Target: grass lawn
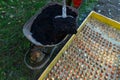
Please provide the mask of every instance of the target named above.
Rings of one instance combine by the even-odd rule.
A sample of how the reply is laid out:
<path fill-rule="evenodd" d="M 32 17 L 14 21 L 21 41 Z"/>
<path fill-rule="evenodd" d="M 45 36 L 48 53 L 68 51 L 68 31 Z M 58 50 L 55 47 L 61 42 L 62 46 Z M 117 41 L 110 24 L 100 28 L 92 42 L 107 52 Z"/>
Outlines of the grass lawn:
<path fill-rule="evenodd" d="M 48 3 L 48 0 L 0 0 L 0 80 L 31 80 L 33 75 L 30 70 L 26 67 L 23 61 L 23 58 L 26 51 L 29 47 L 29 42 L 24 36 L 22 32 L 22 29 L 24 24 L 38 9 L 42 7 L 47 3 Z M 83 21 L 81 20 L 86 16 L 85 13 L 89 13 L 93 8 L 93 4 L 98 0 L 86 0 L 81 7 L 80 12 L 80 16 L 79 21 Z"/>

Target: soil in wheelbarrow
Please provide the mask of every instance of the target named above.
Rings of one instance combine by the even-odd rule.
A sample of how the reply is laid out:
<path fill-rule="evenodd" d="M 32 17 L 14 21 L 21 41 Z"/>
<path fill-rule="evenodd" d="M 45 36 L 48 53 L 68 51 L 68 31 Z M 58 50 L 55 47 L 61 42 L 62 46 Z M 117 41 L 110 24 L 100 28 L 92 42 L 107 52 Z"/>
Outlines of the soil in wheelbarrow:
<path fill-rule="evenodd" d="M 55 17 L 55 16 L 63 14 L 62 13 L 62 6 L 55 4 L 57 5 L 51 5 L 48 7 L 44 8 L 41 12 L 36 18 L 33 22 L 32 27 L 31 25 L 31 30 L 33 38 L 37 40 L 35 41 L 37 41 L 45 45 L 57 44 L 58 43 L 63 40 L 66 36 L 68 33 L 69 35 L 69 30 L 74 29 L 72 28 L 76 28 L 76 26 L 75 22 L 73 22 L 75 23 L 71 22 L 71 19 L 67 19 L 67 22 L 70 22 L 66 24 L 66 25 L 61 22 L 61 23 L 58 24 L 62 24 L 56 28 L 54 25 L 54 21 L 53 21 Z M 72 10 L 68 8 L 67 9 L 67 13 L 68 15 L 72 15 L 74 18 L 76 22 L 77 13 Z M 68 28 L 63 28 L 67 25 Z M 75 25 L 73 26 L 71 28 L 71 25 Z M 62 29 L 61 27 L 62 25 Z"/>

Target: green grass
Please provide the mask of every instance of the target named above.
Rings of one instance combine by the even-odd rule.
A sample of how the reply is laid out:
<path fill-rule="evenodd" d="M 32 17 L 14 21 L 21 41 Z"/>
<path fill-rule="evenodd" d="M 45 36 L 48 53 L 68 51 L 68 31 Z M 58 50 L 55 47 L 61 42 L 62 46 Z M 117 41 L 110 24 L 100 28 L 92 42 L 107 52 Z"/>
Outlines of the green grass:
<path fill-rule="evenodd" d="M 31 73 L 29 69 L 24 65 L 23 60 L 24 55 L 29 46 L 29 42 L 24 36 L 22 32 L 22 29 L 24 24 L 38 9 L 42 7 L 46 4 L 47 0 L 11 0 L 3 1 L 5 0 L 0 0 L 0 80 L 30 80 Z"/>
<path fill-rule="evenodd" d="M 78 24 L 80 25 L 90 12 L 90 11 L 94 10 L 95 5 L 97 4 L 98 0 L 82 0 L 84 1 L 80 7 L 79 12 Z"/>
<path fill-rule="evenodd" d="M 33 75 L 30 70 L 26 67 L 23 61 L 23 58 L 25 53 L 29 47 L 29 42 L 24 36 L 22 30 L 24 24 L 38 9 L 42 7 L 46 4 L 47 4 L 48 0 L 0 0 L 0 80 L 31 80 Z M 91 8 L 90 9 L 90 11 L 92 7 L 89 6 L 93 3 L 93 5 L 95 0 L 87 0 L 92 2 L 83 3 L 86 5 L 82 5 L 80 9 L 80 16 L 82 17 L 83 12 L 87 11 L 87 6 Z"/>

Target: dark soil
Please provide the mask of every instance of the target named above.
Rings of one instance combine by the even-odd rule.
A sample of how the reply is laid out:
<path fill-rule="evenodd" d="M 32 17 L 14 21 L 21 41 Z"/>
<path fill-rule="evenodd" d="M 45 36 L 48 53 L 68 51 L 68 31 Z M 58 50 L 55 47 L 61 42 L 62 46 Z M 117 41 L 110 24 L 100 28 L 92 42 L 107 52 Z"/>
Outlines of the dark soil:
<path fill-rule="evenodd" d="M 54 26 L 54 21 L 53 21 L 55 17 L 55 16 L 63 14 L 62 13 L 62 6 L 55 4 L 57 5 L 51 5 L 48 7 L 47 7 L 44 9 L 42 11 L 37 17 L 34 21 L 31 28 L 31 32 L 34 34 L 32 34 L 33 38 L 34 38 L 39 42 L 45 45 L 57 44 L 58 43 L 62 40 L 64 39 L 67 34 L 74 34 L 69 32 L 73 32 L 68 30 L 72 30 L 73 28 L 73 24 L 75 28 L 76 26 L 75 22 L 74 25 L 71 21 L 75 20 L 73 21 L 76 22 L 76 20 L 77 14 L 73 11 L 71 9 L 67 8 L 67 13 L 68 11 L 67 15 L 70 15 L 74 17 L 74 19 L 73 20 L 69 19 L 65 19 L 67 20 L 67 24 L 64 26 L 60 25 L 64 23 L 65 22 L 58 23 L 59 26 L 55 27 L 57 26 Z M 64 28 L 66 25 L 66 29 Z"/>
<path fill-rule="evenodd" d="M 76 27 L 77 27 L 76 24 L 76 19 L 71 16 L 67 16 L 66 18 L 61 18 L 63 17 L 56 18 L 53 20 L 54 24 L 55 31 L 54 29 L 55 33 L 57 33 L 55 32 L 60 33 L 71 34 L 75 34 L 77 32 Z"/>

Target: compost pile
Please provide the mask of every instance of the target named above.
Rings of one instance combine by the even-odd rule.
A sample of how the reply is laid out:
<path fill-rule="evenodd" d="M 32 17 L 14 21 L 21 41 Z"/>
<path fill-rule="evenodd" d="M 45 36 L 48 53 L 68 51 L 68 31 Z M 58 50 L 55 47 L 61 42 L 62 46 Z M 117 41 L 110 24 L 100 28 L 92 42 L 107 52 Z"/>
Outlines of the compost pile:
<path fill-rule="evenodd" d="M 62 6 L 61 6 L 57 4 L 54 5 L 51 5 L 43 9 L 41 12 L 36 18 L 33 22 L 32 26 L 31 27 L 32 37 L 37 41 L 45 45 L 47 45 L 56 44 L 63 40 L 66 36 L 68 34 L 72 34 L 76 33 L 76 20 L 77 14 L 73 11 L 71 9 L 67 8 L 67 14 L 70 15 L 71 15 L 75 18 L 72 20 L 69 19 L 65 20 L 66 21 L 64 22 L 68 24 L 59 23 L 57 24 L 61 24 L 59 26 L 55 27 L 54 25 L 54 21 L 53 21 L 55 17 L 55 16 L 63 14 L 62 13 Z"/>

